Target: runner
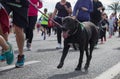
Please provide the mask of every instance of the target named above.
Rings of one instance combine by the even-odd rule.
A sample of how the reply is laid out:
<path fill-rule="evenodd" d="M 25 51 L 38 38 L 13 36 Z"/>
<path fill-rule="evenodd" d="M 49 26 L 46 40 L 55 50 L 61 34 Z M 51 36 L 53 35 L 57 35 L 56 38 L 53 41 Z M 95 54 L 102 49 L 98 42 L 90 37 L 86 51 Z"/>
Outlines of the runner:
<path fill-rule="evenodd" d="M 0 56 L 0 61 L 5 61 L 6 59 L 6 63 L 9 65 L 12 64 L 13 60 L 14 60 L 14 56 L 13 52 L 14 52 L 10 43 L 7 42 L 8 38 L 9 28 L 9 21 L 8 16 L 5 10 L 1 4 L 0 5 L 0 45 L 2 48 L 2 54 Z"/>
<path fill-rule="evenodd" d="M 70 16 L 72 13 L 71 3 L 65 0 L 60 0 L 60 1 L 56 3 L 54 11 L 52 15 L 52 18 L 55 18 L 56 23 L 57 21 L 61 26 L 62 24 L 62 18 L 67 17 L 65 16 Z M 57 25 L 57 37 L 58 47 L 57 45 L 56 49 L 61 49 L 62 48 L 61 43 L 62 45 L 62 40 L 61 33 L 62 35 L 62 30 L 59 25 L 58 27 Z M 56 16 L 57 17 L 55 17 L 55 16 Z"/>
<path fill-rule="evenodd" d="M 18 48 L 19 56 L 18 54 L 18 59 L 16 63 L 16 67 L 22 67 L 24 65 L 25 57 L 23 52 L 24 40 L 24 33 L 23 29 L 28 26 L 28 21 L 27 17 L 28 19 L 27 13 L 28 15 L 28 8 L 29 2 L 26 0 L 11 0 L 5 1 L 7 0 L 1 0 L 4 1 L 2 4 L 4 6 L 8 13 L 9 15 L 12 11 L 13 15 L 13 24 L 15 28 L 16 40 Z M 8 3 L 12 3 L 16 5 L 14 5 L 8 4 Z"/>
<path fill-rule="evenodd" d="M 38 15 L 38 11 L 34 6 L 30 4 L 29 6 L 28 13 L 28 18 L 29 22 L 28 27 L 25 28 L 26 40 L 27 40 L 26 45 L 28 51 L 32 50 L 31 49 L 31 47 L 33 36 L 33 30 L 34 30 L 37 19 Z M 38 7 L 36 8 L 40 8 L 38 9 L 42 8 L 42 1 L 36 0 L 31 0 L 32 3 L 36 6 Z"/>
<path fill-rule="evenodd" d="M 43 38 L 45 40 L 46 39 L 46 30 L 48 26 L 48 13 L 47 13 L 47 8 L 44 8 L 44 14 L 42 14 L 39 20 L 41 25 L 43 27 L 44 30 L 43 30 L 41 35 L 43 35 L 45 37 Z M 46 15 L 45 17 L 44 14 Z M 46 16 L 47 16 L 47 17 Z"/>

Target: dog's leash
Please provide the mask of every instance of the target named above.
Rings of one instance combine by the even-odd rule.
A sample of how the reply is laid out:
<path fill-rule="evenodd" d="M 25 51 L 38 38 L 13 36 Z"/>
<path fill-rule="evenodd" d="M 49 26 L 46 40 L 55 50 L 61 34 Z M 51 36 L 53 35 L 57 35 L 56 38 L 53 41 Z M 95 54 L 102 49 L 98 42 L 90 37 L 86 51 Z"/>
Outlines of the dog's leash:
<path fill-rule="evenodd" d="M 10 2 L 4 1 L 5 0 L 0 0 L 0 3 L 2 3 L 13 6 L 20 8 L 22 7 L 22 5 Z M 28 1 L 29 3 L 42 14 L 46 17 L 49 18 L 47 15 L 45 15 L 42 11 L 37 8 L 37 6 L 36 6 L 29 0 Z M 49 19 L 54 22 L 56 24 L 61 28 L 62 28 L 62 25 L 61 25 L 57 22 L 51 18 Z"/>
<path fill-rule="evenodd" d="M 36 6 L 29 0 L 28 1 L 29 3 L 42 14 L 46 17 L 49 18 L 49 17 L 45 15 L 42 11 L 37 8 L 37 6 Z M 56 24 L 61 28 L 62 28 L 62 25 L 57 22 L 51 18 L 49 19 L 54 22 Z"/>

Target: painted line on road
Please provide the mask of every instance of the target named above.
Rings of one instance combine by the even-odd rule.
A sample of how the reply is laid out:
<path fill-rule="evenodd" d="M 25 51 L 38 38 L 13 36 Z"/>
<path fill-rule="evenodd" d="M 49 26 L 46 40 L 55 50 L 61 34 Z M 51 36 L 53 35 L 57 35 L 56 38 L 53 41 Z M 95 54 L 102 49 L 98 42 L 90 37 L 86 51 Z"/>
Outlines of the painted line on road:
<path fill-rule="evenodd" d="M 14 66 L 16 65 L 8 65 L 10 66 L 0 67 L 0 72 L 3 71 L 8 70 L 16 67 Z M 27 61 L 29 62 L 25 62 L 24 66 L 27 65 L 34 64 L 35 63 L 39 63 L 41 61 Z"/>
<path fill-rule="evenodd" d="M 106 71 L 101 74 L 95 78 L 93 79 L 111 79 L 115 77 L 116 75 L 120 73 L 120 63 L 119 63 L 115 65 Z"/>

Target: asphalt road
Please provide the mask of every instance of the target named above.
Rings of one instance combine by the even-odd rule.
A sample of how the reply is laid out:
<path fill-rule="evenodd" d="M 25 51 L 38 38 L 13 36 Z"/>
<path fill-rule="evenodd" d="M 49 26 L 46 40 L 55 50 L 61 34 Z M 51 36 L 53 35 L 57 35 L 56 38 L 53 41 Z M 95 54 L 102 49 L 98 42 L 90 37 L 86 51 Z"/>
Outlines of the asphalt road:
<path fill-rule="evenodd" d="M 83 68 L 82 70 L 83 71 L 76 71 L 74 70 L 77 65 L 79 56 L 79 51 L 74 51 L 73 48 L 70 48 L 69 52 L 66 58 L 64 65 L 62 69 L 58 69 L 56 68 L 59 62 L 60 58 L 62 54 L 62 49 L 58 50 L 55 49 L 57 45 L 56 35 L 52 34 L 49 38 L 48 35 L 46 40 L 43 40 L 43 37 L 39 34 L 36 33 L 36 30 L 35 32 L 32 47 L 32 51 L 27 51 L 25 47 L 24 46 L 24 51 L 26 58 L 26 64 L 23 68 L 14 68 L 14 65 L 17 59 L 16 58 L 18 54 L 17 49 L 17 47 L 14 34 L 10 34 L 9 40 L 12 44 L 14 48 L 15 52 L 15 59 L 13 64 L 9 66 L 4 62 L 0 62 L 0 79 L 94 79 L 106 71 L 110 68 L 111 68 L 118 63 L 119 63 L 120 59 L 120 38 L 116 37 L 118 36 L 116 35 L 109 39 L 107 35 L 107 41 L 103 44 L 98 43 L 97 49 L 94 50 L 93 53 L 92 59 L 88 72 L 85 72 Z M 84 54 L 83 66 L 84 68 L 85 60 L 86 62 L 86 57 Z M 115 79 L 119 79 L 119 74 L 113 78 Z M 31 64 L 27 64 L 29 61 L 30 63 Z M 34 64 L 33 61 L 36 61 Z M 120 70 L 119 68 L 118 70 Z"/>

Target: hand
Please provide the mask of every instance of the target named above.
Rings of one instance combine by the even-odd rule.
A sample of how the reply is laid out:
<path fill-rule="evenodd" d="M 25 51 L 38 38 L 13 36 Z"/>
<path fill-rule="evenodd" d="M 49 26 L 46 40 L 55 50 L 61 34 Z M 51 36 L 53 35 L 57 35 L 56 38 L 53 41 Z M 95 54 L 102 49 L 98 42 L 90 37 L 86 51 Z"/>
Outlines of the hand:
<path fill-rule="evenodd" d="M 72 19 L 76 19 L 76 16 L 72 16 Z"/>
<path fill-rule="evenodd" d="M 88 11 L 88 9 L 84 7 L 82 7 L 80 8 L 84 11 Z"/>
<path fill-rule="evenodd" d="M 99 11 L 102 10 L 102 7 L 100 7 L 96 9 Z"/>
<path fill-rule="evenodd" d="M 68 9 L 68 8 L 65 4 L 64 6 L 67 11 Z"/>

